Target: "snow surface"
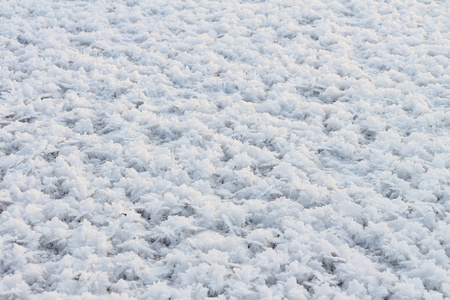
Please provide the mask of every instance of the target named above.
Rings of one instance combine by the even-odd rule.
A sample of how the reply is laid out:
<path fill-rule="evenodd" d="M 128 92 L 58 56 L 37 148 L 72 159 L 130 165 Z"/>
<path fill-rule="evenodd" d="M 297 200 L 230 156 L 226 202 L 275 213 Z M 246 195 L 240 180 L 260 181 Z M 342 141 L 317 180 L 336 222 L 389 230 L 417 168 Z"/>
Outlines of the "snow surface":
<path fill-rule="evenodd" d="M 224 299 L 439 299 L 450 298 L 450 2 L 446 1 L 416 0 L 366 1 L 108 1 L 0 0 L 0 299 L 201 299 L 209 297 Z"/>

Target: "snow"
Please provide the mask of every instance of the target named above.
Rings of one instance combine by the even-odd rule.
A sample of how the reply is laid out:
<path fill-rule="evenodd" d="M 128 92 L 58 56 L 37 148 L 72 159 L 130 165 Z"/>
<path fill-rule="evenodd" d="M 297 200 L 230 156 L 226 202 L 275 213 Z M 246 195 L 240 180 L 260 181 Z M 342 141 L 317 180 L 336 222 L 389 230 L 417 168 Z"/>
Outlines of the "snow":
<path fill-rule="evenodd" d="M 0 299 L 445 299 L 450 298 L 450 6 L 448 1 L 234 1 L 30 1 L 0 1 Z"/>

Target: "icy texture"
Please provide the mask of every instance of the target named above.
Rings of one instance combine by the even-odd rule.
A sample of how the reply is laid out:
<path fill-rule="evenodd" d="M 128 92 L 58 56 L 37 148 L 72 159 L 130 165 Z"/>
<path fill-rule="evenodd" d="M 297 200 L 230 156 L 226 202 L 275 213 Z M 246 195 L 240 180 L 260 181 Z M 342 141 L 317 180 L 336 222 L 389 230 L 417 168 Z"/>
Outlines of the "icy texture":
<path fill-rule="evenodd" d="M 352 299 L 448 299 L 450 295 L 450 13 L 449 1 L 170 1 L 0 1 L 0 299 L 182 299 Z"/>

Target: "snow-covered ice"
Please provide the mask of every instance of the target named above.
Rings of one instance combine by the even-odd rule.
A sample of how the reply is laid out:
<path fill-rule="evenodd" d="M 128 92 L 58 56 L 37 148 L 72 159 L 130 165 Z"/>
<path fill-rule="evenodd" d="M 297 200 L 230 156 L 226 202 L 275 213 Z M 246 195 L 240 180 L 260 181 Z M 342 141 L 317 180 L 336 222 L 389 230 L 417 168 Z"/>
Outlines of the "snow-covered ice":
<path fill-rule="evenodd" d="M 450 299 L 450 2 L 444 0 L 234 1 L 113 1 L 0 0 L 0 299 L 350 299 Z"/>

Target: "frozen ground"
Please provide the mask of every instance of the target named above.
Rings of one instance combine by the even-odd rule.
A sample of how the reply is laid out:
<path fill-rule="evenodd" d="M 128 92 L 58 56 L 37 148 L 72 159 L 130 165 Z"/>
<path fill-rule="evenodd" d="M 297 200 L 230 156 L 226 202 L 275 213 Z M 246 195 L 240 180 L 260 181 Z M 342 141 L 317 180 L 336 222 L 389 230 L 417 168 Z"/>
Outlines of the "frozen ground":
<path fill-rule="evenodd" d="M 132 1 L 0 1 L 0 299 L 202 299 L 390 299 L 441 299 L 450 297 L 450 7 L 448 1 Z"/>

